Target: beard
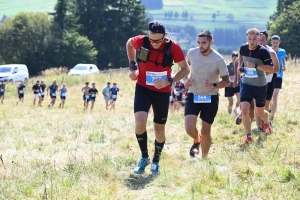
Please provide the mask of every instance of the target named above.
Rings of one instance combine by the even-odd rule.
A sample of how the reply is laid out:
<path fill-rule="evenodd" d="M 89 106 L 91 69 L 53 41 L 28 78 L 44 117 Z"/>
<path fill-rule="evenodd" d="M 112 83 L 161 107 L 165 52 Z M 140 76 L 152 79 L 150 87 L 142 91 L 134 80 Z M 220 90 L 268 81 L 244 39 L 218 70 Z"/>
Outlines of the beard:
<path fill-rule="evenodd" d="M 208 48 L 204 49 L 205 48 L 200 48 L 200 51 L 202 54 L 207 52 L 210 48 L 210 45 Z"/>

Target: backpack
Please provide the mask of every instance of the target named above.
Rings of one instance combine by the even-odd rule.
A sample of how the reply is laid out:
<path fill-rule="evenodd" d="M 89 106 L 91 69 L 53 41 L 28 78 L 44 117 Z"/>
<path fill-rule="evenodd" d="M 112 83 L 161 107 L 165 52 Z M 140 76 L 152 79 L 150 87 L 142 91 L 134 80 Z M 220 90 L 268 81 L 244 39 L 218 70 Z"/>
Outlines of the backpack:
<path fill-rule="evenodd" d="M 163 53 L 163 56 L 162 63 L 157 62 L 157 57 L 155 61 L 152 61 L 148 58 L 147 62 L 152 62 L 156 64 L 156 66 L 161 65 L 163 66 L 161 67 L 165 67 L 169 66 L 171 68 L 173 64 L 173 59 L 171 51 L 171 48 L 172 40 L 170 39 L 166 42 L 163 50 L 153 49 L 149 49 L 149 39 L 148 36 L 144 36 L 143 41 L 143 47 L 150 50 L 148 51 L 158 51 Z M 145 62 L 140 60 L 139 57 L 139 50 L 137 53 L 137 59 L 138 63 L 142 62 L 146 63 Z"/>

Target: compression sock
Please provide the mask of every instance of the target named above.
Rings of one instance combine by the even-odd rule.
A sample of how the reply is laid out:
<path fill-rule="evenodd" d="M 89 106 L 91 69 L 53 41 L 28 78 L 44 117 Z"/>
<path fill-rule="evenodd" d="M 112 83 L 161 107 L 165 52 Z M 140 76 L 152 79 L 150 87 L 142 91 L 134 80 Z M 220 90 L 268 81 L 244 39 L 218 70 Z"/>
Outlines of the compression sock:
<path fill-rule="evenodd" d="M 155 150 L 153 160 L 153 162 L 159 162 L 159 161 L 163 147 L 164 147 L 165 142 L 161 143 L 158 143 L 155 139 Z"/>
<path fill-rule="evenodd" d="M 147 158 L 149 157 L 148 153 L 147 142 L 147 131 L 144 132 L 144 133 L 140 135 L 136 134 L 137 142 L 138 140 L 139 145 L 142 155 L 143 158 Z"/>

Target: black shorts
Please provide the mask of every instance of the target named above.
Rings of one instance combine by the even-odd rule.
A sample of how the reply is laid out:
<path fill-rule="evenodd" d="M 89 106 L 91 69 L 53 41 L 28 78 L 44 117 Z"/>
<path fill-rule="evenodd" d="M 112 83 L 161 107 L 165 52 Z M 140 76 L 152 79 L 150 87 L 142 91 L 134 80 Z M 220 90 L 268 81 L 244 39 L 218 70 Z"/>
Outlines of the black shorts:
<path fill-rule="evenodd" d="M 66 96 L 60 96 L 61 99 L 64 100 L 66 99 Z"/>
<path fill-rule="evenodd" d="M 256 107 L 264 107 L 265 105 L 266 98 L 267 92 L 267 85 L 259 87 L 257 86 L 253 86 L 246 84 L 242 83 L 241 85 L 241 89 L 240 96 L 241 102 L 245 102 L 245 101 L 250 103 L 251 105 L 251 102 L 254 98 L 256 101 Z"/>
<path fill-rule="evenodd" d="M 180 94 L 176 96 L 176 100 L 179 102 L 183 101 L 182 100 L 182 96 L 183 96 L 181 92 Z"/>
<path fill-rule="evenodd" d="M 50 94 L 51 99 L 56 99 L 56 96 L 54 96 Z"/>
<path fill-rule="evenodd" d="M 19 99 L 24 98 L 24 94 L 19 94 Z"/>
<path fill-rule="evenodd" d="M 198 116 L 200 112 L 200 118 L 204 121 L 210 124 L 213 124 L 214 120 L 215 117 L 218 111 L 219 97 L 218 95 L 211 95 L 211 102 L 209 103 L 194 103 L 194 94 L 192 93 L 188 93 L 187 99 L 185 105 L 185 111 L 184 115 L 194 115 Z"/>
<path fill-rule="evenodd" d="M 154 122 L 158 124 L 165 124 L 167 121 L 169 105 L 169 97 L 170 93 L 168 92 L 159 92 L 151 90 L 140 85 L 136 84 L 134 102 L 134 113 L 141 111 L 144 111 L 148 113 L 151 105 L 152 105 L 154 117 Z"/>
<path fill-rule="evenodd" d="M 90 97 L 89 100 L 95 102 L 96 97 Z"/>
<path fill-rule="evenodd" d="M 44 95 L 41 95 L 41 98 L 44 98 Z"/>
<path fill-rule="evenodd" d="M 109 100 L 116 101 L 117 98 L 112 98 Z"/>
<path fill-rule="evenodd" d="M 238 87 L 225 87 L 225 97 L 233 97 L 235 94 L 240 92 L 240 86 L 236 86 Z"/>
<path fill-rule="evenodd" d="M 271 82 L 268 83 L 267 87 L 267 91 L 266 100 L 270 101 L 272 98 L 274 90 L 276 76 L 273 74 L 273 76 Z"/>
<path fill-rule="evenodd" d="M 0 92 L 0 97 L 4 96 L 4 92 Z"/>
<path fill-rule="evenodd" d="M 282 78 L 276 78 L 275 80 L 275 84 L 274 88 L 277 89 L 281 89 L 282 87 Z"/>

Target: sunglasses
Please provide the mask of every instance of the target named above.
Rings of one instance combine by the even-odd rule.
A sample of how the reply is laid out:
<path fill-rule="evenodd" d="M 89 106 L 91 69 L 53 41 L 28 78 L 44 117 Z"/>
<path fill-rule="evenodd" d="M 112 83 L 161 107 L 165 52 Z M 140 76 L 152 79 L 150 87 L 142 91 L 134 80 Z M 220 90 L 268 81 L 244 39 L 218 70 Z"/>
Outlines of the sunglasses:
<path fill-rule="evenodd" d="M 163 42 L 164 41 L 164 37 L 160 38 L 162 39 L 154 40 L 149 38 L 150 43 L 155 43 L 159 44 Z M 148 37 L 149 37 L 149 36 L 148 35 Z"/>

